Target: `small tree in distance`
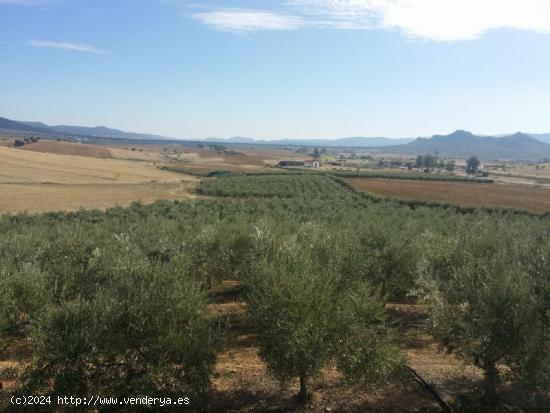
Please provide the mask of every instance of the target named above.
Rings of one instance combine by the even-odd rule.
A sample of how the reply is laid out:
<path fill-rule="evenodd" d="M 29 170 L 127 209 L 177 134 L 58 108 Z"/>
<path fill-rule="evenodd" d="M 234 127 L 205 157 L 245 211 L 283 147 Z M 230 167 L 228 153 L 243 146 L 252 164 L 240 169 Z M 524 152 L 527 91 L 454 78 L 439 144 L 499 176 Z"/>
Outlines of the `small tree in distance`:
<path fill-rule="evenodd" d="M 478 158 L 474 156 L 473 156 L 467 160 L 466 167 L 466 172 L 469 174 L 474 174 L 478 169 L 480 165 L 480 162 Z"/>
<path fill-rule="evenodd" d="M 313 159 L 315 160 L 319 160 L 320 158 L 320 152 L 318 148 L 315 148 L 313 154 Z"/>
<path fill-rule="evenodd" d="M 455 168 L 455 161 L 448 161 L 445 166 L 445 169 L 450 172 L 453 172 Z"/>

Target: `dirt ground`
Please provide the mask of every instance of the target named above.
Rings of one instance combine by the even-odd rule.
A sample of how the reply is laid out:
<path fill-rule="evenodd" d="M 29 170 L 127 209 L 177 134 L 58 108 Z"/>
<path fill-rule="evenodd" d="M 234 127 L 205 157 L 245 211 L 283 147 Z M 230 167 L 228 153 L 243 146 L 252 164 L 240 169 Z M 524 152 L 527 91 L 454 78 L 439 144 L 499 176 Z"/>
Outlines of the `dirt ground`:
<path fill-rule="evenodd" d="M 202 400 L 197 400 L 195 405 L 199 411 L 211 413 L 318 412 L 361 413 L 438 413 L 443 411 L 430 393 L 417 383 L 409 372 L 405 371 L 392 382 L 380 387 L 370 388 L 343 384 L 336 368 L 327 368 L 310 385 L 312 396 L 310 402 L 303 408 L 296 403 L 295 396 L 298 391 L 298 383 L 294 382 L 283 388 L 269 374 L 259 354 L 257 331 L 247 312 L 247 305 L 241 300 L 239 283 L 229 281 L 210 292 L 210 312 L 225 328 L 225 335 L 220 346 L 210 389 Z M 457 413 L 486 413 L 479 405 L 481 371 L 454 356 L 444 352 L 427 332 L 426 321 L 426 308 L 422 305 L 411 303 L 391 303 L 387 305 L 387 312 L 398 328 L 398 344 L 406 358 L 406 363 L 425 379 Z M 10 339 L 0 351 L 0 406 L 2 393 L 7 394 L 18 387 L 17 373 L 31 357 L 31 344 L 22 339 Z M 530 399 L 520 390 L 504 384 L 500 391 L 503 400 L 494 413 L 545 413 L 550 411 L 550 397 L 541 399 Z"/>
<path fill-rule="evenodd" d="M 483 184 L 456 182 L 410 180 L 380 179 L 349 179 L 348 181 L 357 191 L 368 192 L 386 197 L 440 202 L 463 206 L 484 207 L 499 207 L 524 209 L 536 212 L 545 212 L 550 211 L 550 188 L 527 185 L 503 183 Z"/>
<path fill-rule="evenodd" d="M 423 412 L 430 413 L 440 412 L 440 407 L 414 380 L 411 375 L 404 375 L 394 383 L 378 388 L 367 389 L 342 384 L 336 368 L 327 368 L 312 384 L 312 398 L 306 408 L 299 407 L 294 398 L 298 390 L 298 383 L 292 383 L 284 389 L 268 374 L 265 364 L 260 358 L 256 332 L 253 324 L 248 316 L 246 304 L 239 299 L 239 285 L 235 282 L 228 282 L 211 293 L 210 311 L 227 329 L 217 361 L 210 390 L 200 402 L 200 411 L 225 413 L 238 412 L 369 412 L 392 413 Z M 426 312 L 420 305 L 389 305 L 389 312 L 401 326 L 403 334 L 399 344 L 407 356 L 410 365 L 434 385 L 449 402 L 454 400 L 460 392 L 475 388 L 480 376 L 478 371 L 439 351 L 429 336 L 422 331 Z M 31 355 L 29 343 L 19 339 L 13 341 L 0 355 L 0 369 L 21 368 Z M 3 379 L 4 391 L 16 389 L 16 379 Z"/>
<path fill-rule="evenodd" d="M 380 413 L 441 412 L 441 408 L 430 394 L 414 380 L 411 374 L 404 372 L 396 381 L 381 388 L 364 388 L 342 384 L 336 368 L 328 368 L 312 383 L 313 397 L 305 409 L 297 405 L 294 397 L 298 391 L 298 383 L 294 382 L 284 389 L 270 376 L 260 356 L 255 328 L 247 313 L 247 306 L 239 297 L 239 285 L 235 282 L 227 282 L 216 291 L 212 292 L 210 310 L 229 330 L 218 357 L 212 387 L 205 400 L 204 411 L 213 412 L 372 412 Z M 392 303 L 387 305 L 388 312 L 399 328 L 398 343 L 406 357 L 407 363 L 438 391 L 447 403 L 460 407 L 465 396 L 475 397 L 480 394 L 481 370 L 443 351 L 426 331 L 426 308 L 422 305 L 407 303 Z M 501 412 L 521 411 L 503 405 Z M 541 410 L 523 410 L 535 412 L 544 412 L 545 407 Z"/>

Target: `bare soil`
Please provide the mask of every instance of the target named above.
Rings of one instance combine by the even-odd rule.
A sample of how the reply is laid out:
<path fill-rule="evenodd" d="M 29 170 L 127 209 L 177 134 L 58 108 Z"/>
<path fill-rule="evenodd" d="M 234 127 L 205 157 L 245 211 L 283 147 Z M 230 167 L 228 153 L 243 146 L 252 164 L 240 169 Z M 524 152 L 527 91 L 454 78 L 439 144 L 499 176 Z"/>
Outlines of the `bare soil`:
<path fill-rule="evenodd" d="M 443 411 L 430 394 L 414 380 L 411 374 L 404 372 L 392 382 L 377 388 L 371 388 L 344 384 L 336 368 L 327 368 L 311 383 L 312 397 L 305 407 L 297 405 L 295 397 L 298 391 L 298 382 L 293 382 L 283 387 L 272 378 L 259 354 L 257 331 L 240 296 L 240 288 L 237 282 L 229 281 L 210 292 L 210 312 L 225 328 L 226 333 L 220 347 L 210 390 L 197 404 L 200 411 L 220 413 L 253 412 L 341 412 L 360 413 L 365 412 L 388 413 L 438 413 Z M 424 305 L 406 303 L 392 303 L 387 305 L 388 314 L 398 327 L 398 344 L 406 357 L 407 364 L 417 371 L 459 413 L 481 413 L 487 411 L 479 406 L 481 371 L 439 348 L 427 331 L 426 324 L 427 311 Z M 2 394 L 7 395 L 18 388 L 19 382 L 17 373 L 31 358 L 31 346 L 25 339 L 0 338 L 0 376 L 0 409 L 2 405 Z M 529 398 L 529 392 L 523 394 L 521 389 L 505 385 L 500 389 L 504 400 L 497 408 L 494 413 L 530 412 L 539 413 L 550 411 L 550 396 L 536 399 Z"/>
<path fill-rule="evenodd" d="M 228 332 L 218 357 L 212 387 L 206 398 L 205 411 L 212 412 L 372 412 L 388 413 L 409 412 L 440 412 L 440 406 L 414 380 L 410 374 L 405 373 L 393 383 L 381 388 L 365 388 L 343 384 L 339 373 L 334 367 L 325 369 L 312 383 L 313 397 L 305 408 L 298 406 L 294 397 L 298 391 L 298 383 L 294 382 L 283 388 L 269 374 L 260 356 L 256 330 L 247 312 L 247 305 L 239 299 L 239 285 L 235 282 L 226 282 L 221 288 L 211 293 L 210 311 L 227 326 Z M 425 333 L 426 310 L 424 306 L 411 304 L 389 304 L 388 311 L 400 327 L 399 345 L 405 354 L 410 365 L 435 387 L 448 402 L 456 402 L 459 394 L 475 390 L 481 377 L 480 372 L 475 368 L 467 365 L 455 357 L 440 350 L 431 337 Z"/>
<path fill-rule="evenodd" d="M 527 185 L 503 183 L 485 184 L 458 182 L 382 179 L 349 179 L 348 182 L 358 191 L 371 193 L 385 197 L 403 199 L 430 201 L 476 207 L 492 207 L 515 208 L 529 210 L 535 212 L 545 212 L 550 211 L 550 188 Z"/>

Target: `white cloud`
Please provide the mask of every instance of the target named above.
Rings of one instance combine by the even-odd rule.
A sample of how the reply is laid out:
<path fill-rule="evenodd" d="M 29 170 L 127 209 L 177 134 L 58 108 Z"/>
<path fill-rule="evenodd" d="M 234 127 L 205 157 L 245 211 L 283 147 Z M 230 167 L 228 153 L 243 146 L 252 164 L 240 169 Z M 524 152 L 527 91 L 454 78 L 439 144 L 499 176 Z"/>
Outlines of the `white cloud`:
<path fill-rule="evenodd" d="M 472 39 L 481 36 L 490 29 L 509 28 L 540 32 L 550 32 L 550 0 L 544 0 L 287 0 L 286 4 L 301 14 L 325 23 L 330 26 L 345 28 L 361 28 L 400 29 L 407 37 L 426 39 L 437 41 L 450 41 Z"/>
<path fill-rule="evenodd" d="M 42 40 L 31 40 L 26 43 L 28 46 L 40 48 L 52 48 L 73 51 L 90 53 L 101 54 L 106 54 L 106 52 L 89 45 L 83 44 L 79 44 L 64 42 L 57 42 Z"/>
<path fill-rule="evenodd" d="M 218 30 L 238 32 L 245 32 L 265 30 L 293 30 L 302 27 L 304 24 L 303 20 L 299 17 L 268 11 L 241 9 L 228 9 L 222 10 L 207 11 L 193 14 L 192 17 L 201 22 Z"/>

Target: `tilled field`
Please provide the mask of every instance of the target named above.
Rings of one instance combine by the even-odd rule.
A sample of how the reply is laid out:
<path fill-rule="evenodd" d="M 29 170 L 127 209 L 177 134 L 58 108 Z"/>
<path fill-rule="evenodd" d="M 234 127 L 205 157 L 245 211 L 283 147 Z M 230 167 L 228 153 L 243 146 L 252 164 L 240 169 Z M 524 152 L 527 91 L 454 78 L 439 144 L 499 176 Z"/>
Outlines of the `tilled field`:
<path fill-rule="evenodd" d="M 525 209 L 536 212 L 545 212 L 550 211 L 550 188 L 539 187 L 531 185 L 509 184 L 485 184 L 454 182 L 382 179 L 349 179 L 348 181 L 356 190 L 386 197 L 404 199 L 428 201 L 476 207 L 495 207 Z"/>

